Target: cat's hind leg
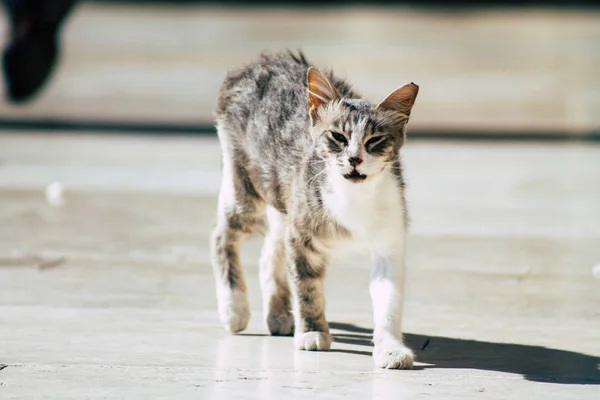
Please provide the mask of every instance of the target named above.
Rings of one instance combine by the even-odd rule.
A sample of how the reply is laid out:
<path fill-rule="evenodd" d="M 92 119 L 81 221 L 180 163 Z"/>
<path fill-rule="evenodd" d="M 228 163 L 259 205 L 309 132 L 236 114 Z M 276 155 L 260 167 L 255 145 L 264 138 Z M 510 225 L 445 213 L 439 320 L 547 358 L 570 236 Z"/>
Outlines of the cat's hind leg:
<path fill-rule="evenodd" d="M 292 313 L 291 296 L 287 278 L 285 244 L 286 216 L 271 206 L 267 206 L 266 214 L 269 228 L 262 251 L 260 262 L 260 278 L 263 300 L 263 314 L 271 335 L 292 335 L 294 331 L 294 321 Z"/>
<path fill-rule="evenodd" d="M 237 162 L 224 148 L 223 155 L 222 182 L 219 194 L 217 219 L 217 223 L 211 237 L 211 255 L 217 295 L 219 317 L 226 330 L 232 333 L 242 331 L 247 327 L 250 316 L 250 311 L 244 274 L 240 264 L 239 249 L 242 239 L 250 235 L 263 225 L 265 204 L 255 191 L 251 184 L 244 166 Z"/>

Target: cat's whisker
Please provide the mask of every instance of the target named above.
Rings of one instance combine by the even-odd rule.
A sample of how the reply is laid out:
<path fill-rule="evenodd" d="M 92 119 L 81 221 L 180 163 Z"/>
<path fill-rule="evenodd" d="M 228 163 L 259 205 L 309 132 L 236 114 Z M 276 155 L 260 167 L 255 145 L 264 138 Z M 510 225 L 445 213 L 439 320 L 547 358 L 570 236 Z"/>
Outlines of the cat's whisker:
<path fill-rule="evenodd" d="M 313 164 L 311 163 L 307 165 L 310 165 L 308 166 L 319 168 L 325 168 L 328 166 L 324 163 L 317 163 Z"/>
<path fill-rule="evenodd" d="M 307 186 L 313 181 L 317 178 L 323 174 L 327 171 L 327 169 L 323 169 L 322 171 L 316 174 L 311 178 L 307 181 Z"/>

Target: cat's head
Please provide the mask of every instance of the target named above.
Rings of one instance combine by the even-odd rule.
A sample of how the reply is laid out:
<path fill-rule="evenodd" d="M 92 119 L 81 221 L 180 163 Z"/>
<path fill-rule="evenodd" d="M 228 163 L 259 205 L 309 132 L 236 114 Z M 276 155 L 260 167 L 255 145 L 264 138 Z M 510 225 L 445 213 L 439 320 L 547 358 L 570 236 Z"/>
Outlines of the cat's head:
<path fill-rule="evenodd" d="M 390 167 L 398 157 L 398 152 L 404 141 L 407 122 L 418 92 L 418 85 L 411 83 L 403 86 L 393 92 L 377 105 L 361 99 L 352 99 L 340 97 L 334 87 L 326 77 L 312 66 L 308 72 L 308 108 L 310 116 L 310 132 L 315 144 L 317 154 L 338 173 L 350 182 L 359 183 L 380 173 Z"/>

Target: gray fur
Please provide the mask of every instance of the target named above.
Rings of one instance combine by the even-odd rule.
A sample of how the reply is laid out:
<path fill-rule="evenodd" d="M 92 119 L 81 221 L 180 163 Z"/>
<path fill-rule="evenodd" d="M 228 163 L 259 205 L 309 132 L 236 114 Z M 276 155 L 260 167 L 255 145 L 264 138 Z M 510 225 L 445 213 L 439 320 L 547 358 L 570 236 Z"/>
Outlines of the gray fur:
<path fill-rule="evenodd" d="M 314 114 L 309 113 L 307 74 L 310 66 L 303 55 L 289 52 L 261 56 L 256 62 L 228 73 L 219 93 L 217 112 L 217 126 L 224 157 L 224 182 L 219 201 L 219 221 L 214 231 L 212 244 L 215 275 L 218 284 L 233 292 L 238 291 L 245 296 L 246 288 L 238 256 L 240 239 L 256 231 L 263 223 L 265 207 L 272 207 L 280 220 L 285 222 L 285 238 L 268 237 L 261 263 L 261 279 L 271 283 L 269 274 L 278 274 L 285 261 L 292 284 L 291 292 L 282 276 L 274 280 L 277 289 L 265 297 L 267 323 L 272 334 L 292 334 L 282 321 L 292 318 L 291 295 L 294 299 L 296 335 L 309 332 L 320 335 L 314 344 L 305 346 L 307 350 L 327 349 L 331 340 L 324 313 L 323 280 L 327 263 L 327 250 L 331 239 L 351 238 L 351 232 L 335 220 L 323 206 L 323 197 L 330 189 L 327 185 L 327 177 L 331 172 L 325 166 L 325 161 L 333 158 L 341 168 L 353 162 L 344 143 L 357 134 L 365 152 L 396 177 L 398 190 L 403 193 L 404 181 L 398 152 L 404 141 L 404 132 L 408 115 L 380 108 L 362 98 L 344 81 L 329 73 L 325 74 L 339 96 Z M 346 136 L 340 141 L 332 137 L 331 130 Z M 241 323 L 230 330 L 243 330 L 245 324 Z"/>

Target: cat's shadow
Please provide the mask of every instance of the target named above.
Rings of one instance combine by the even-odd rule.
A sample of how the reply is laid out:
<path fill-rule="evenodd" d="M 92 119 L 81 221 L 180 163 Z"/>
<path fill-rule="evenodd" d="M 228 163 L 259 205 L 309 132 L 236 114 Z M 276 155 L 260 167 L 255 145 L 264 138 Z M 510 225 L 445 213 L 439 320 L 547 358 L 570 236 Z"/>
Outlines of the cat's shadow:
<path fill-rule="evenodd" d="M 428 364 L 425 368 L 441 368 L 474 369 L 503 372 L 523 375 L 525 379 L 532 381 L 568 384 L 583 384 L 600 385 L 600 357 L 579 353 L 536 346 L 504 343 L 498 343 L 411 334 L 405 334 L 405 340 L 408 346 L 415 351 L 417 361 Z M 334 342 L 367 346 L 372 346 L 371 338 L 372 330 L 345 323 L 330 322 L 329 326 L 332 330 L 341 331 L 345 333 L 333 333 Z M 340 349 L 336 352 L 346 352 L 352 354 L 371 355 L 371 351 L 362 351 Z M 428 346 L 421 350 L 428 339 Z"/>

